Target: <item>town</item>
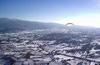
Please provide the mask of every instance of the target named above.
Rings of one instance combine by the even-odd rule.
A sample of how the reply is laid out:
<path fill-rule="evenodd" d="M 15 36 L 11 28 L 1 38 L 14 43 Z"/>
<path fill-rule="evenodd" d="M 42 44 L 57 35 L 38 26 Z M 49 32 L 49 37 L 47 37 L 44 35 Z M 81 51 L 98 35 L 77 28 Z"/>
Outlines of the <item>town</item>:
<path fill-rule="evenodd" d="M 0 65 L 100 65 L 100 39 L 99 32 L 97 33 L 92 31 L 92 34 L 90 30 L 87 34 L 85 31 L 73 30 L 61 29 L 63 30 L 57 29 L 44 29 L 46 30 L 42 30 L 24 31 L 16 33 L 10 33 L 0 34 Z"/>

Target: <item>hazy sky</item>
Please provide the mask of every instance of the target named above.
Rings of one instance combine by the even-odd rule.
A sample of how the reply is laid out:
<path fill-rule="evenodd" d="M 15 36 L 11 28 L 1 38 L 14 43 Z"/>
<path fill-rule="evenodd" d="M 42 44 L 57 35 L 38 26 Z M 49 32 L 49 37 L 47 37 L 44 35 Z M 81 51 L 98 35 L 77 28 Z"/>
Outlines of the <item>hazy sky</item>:
<path fill-rule="evenodd" d="M 71 22 L 77 25 L 83 25 L 94 26 L 98 26 L 96 27 L 100 26 L 100 0 L 0 0 L 0 17 L 12 18 L 19 19 L 34 21 L 49 22 L 53 22 L 60 23 L 64 24 L 68 22 Z"/>

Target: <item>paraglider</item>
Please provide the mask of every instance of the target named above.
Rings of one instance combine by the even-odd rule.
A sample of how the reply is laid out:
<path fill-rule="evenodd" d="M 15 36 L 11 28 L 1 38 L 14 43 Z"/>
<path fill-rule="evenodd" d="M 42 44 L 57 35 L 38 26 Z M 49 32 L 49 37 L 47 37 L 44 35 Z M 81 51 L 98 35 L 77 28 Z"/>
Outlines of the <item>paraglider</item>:
<path fill-rule="evenodd" d="M 66 25 L 68 26 L 73 25 L 75 24 L 71 23 L 67 23 Z"/>
<path fill-rule="evenodd" d="M 68 23 L 64 25 L 68 26 L 69 31 L 70 32 L 72 32 L 72 30 L 69 26 L 73 26 L 75 24 L 71 23 Z"/>

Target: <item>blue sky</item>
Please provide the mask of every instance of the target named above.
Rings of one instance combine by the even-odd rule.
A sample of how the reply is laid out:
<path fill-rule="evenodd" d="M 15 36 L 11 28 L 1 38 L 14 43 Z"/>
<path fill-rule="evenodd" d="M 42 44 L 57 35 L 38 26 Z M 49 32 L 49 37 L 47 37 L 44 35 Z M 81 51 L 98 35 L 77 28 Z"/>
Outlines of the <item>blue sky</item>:
<path fill-rule="evenodd" d="M 98 26 L 99 26 L 100 18 L 99 20 L 100 14 L 100 0 L 0 0 L 0 15 L 1 19 L 2 17 L 18 19 L 28 20 L 33 21 L 48 22 L 53 22 L 65 24 L 65 23 L 70 22 L 80 25 Z M 89 24 L 90 22 L 91 24 L 91 25 Z"/>

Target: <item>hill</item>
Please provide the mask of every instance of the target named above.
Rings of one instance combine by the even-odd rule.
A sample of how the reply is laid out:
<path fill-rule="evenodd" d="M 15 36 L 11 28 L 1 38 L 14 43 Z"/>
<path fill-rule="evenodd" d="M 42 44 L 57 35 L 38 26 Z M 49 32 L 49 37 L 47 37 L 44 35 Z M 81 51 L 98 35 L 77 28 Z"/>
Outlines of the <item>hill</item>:
<path fill-rule="evenodd" d="M 43 29 L 47 29 L 54 28 L 57 27 L 55 28 L 65 27 L 65 26 L 60 24 L 54 23 L 46 23 L 40 22 L 30 21 L 22 20 L 12 19 L 4 18 L 0 18 L 0 32 L 4 32 L 2 33 L 9 32 L 13 32 L 25 30 L 30 30 Z"/>

